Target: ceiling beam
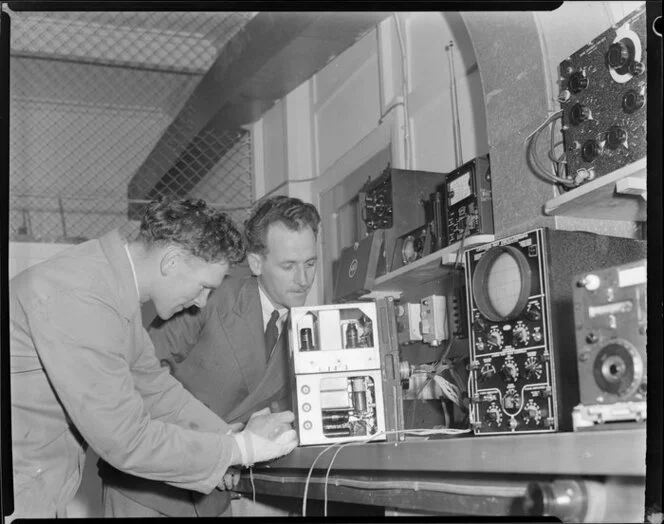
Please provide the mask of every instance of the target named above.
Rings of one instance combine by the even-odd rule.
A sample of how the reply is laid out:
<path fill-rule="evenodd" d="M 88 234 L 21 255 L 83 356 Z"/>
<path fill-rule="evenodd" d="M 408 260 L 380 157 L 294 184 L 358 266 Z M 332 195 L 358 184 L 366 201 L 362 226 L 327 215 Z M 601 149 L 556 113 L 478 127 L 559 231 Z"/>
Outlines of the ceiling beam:
<path fill-rule="evenodd" d="M 260 12 L 227 42 L 216 60 L 130 181 L 128 188 L 128 200 L 144 200 L 153 198 L 166 181 L 179 182 L 172 177 L 187 174 L 181 167 L 202 136 L 235 130 L 241 126 L 255 122 L 278 100 L 319 71 L 332 59 L 350 46 L 390 13 L 375 12 Z M 183 188 L 189 184 L 182 179 L 178 184 Z M 130 211 L 130 218 L 136 218 L 135 212 Z"/>

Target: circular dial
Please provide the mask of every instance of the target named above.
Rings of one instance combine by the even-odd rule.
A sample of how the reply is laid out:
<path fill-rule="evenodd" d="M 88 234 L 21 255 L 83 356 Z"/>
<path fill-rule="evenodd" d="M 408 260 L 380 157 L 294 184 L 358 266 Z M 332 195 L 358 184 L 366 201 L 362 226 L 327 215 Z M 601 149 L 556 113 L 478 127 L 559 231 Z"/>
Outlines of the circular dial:
<path fill-rule="evenodd" d="M 503 344 L 503 338 L 502 334 L 498 328 L 494 326 L 489 332 L 487 338 L 487 349 L 491 351 L 499 350 Z"/>
<path fill-rule="evenodd" d="M 502 422 L 502 409 L 493 401 L 486 411 L 486 419 L 489 424 L 494 423 L 498 427 Z"/>
<path fill-rule="evenodd" d="M 477 307 L 482 315 L 491 321 L 498 322 L 512 319 L 520 314 L 526 305 L 531 286 L 531 271 L 527 259 L 520 250 L 511 246 L 496 246 L 488 250 L 480 259 L 475 269 L 472 284 L 472 291 Z"/>
<path fill-rule="evenodd" d="M 516 325 L 513 330 L 513 345 L 516 347 L 522 347 L 527 345 L 529 341 L 530 337 L 530 333 L 527 327 L 523 322 L 519 321 Z"/>
<path fill-rule="evenodd" d="M 536 425 L 540 423 L 542 418 L 542 413 L 540 407 L 532 400 L 534 399 L 529 399 L 524 408 L 523 419 L 526 424 L 534 423 Z"/>
<path fill-rule="evenodd" d="M 502 400 L 505 411 L 510 414 L 514 414 L 519 411 L 521 405 L 519 395 L 516 391 L 510 390 L 504 395 Z"/>
<path fill-rule="evenodd" d="M 487 380 L 491 378 L 495 375 L 496 371 L 495 367 L 490 363 L 486 363 L 481 367 L 480 372 L 480 378 L 483 380 Z"/>
<path fill-rule="evenodd" d="M 506 382 L 515 382 L 519 375 L 519 370 L 517 364 L 512 360 L 507 360 L 501 368 L 501 373 L 503 377 Z"/>
<path fill-rule="evenodd" d="M 593 372 L 595 380 L 599 388 L 607 393 L 622 397 L 633 394 L 638 388 L 641 383 L 644 373 L 644 366 L 640 354 L 632 344 L 626 341 L 617 339 L 613 341 L 599 350 L 593 364 Z"/>
<path fill-rule="evenodd" d="M 373 211 L 376 215 L 380 216 L 384 215 L 387 209 L 386 201 L 385 196 L 381 194 L 376 197 L 373 207 Z"/>
<path fill-rule="evenodd" d="M 543 372 L 543 364 L 537 356 L 532 355 L 527 358 L 524 365 L 526 378 L 530 380 L 537 379 L 541 379 Z"/>

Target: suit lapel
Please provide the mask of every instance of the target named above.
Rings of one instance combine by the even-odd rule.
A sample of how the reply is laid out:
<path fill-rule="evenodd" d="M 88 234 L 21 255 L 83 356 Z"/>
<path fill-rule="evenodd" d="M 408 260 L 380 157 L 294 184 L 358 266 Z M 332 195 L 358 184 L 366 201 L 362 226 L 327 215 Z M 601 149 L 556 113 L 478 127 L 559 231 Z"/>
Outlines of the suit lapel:
<path fill-rule="evenodd" d="M 246 421 L 253 412 L 264 407 L 270 407 L 275 401 L 279 403 L 279 410 L 288 407 L 289 401 L 285 406 L 282 399 L 290 397 L 289 376 L 289 364 L 288 337 L 287 325 L 285 325 L 269 360 L 262 379 L 244 400 L 230 412 L 227 418 L 227 422 Z"/>
<path fill-rule="evenodd" d="M 266 353 L 262 323 L 262 314 L 256 279 L 251 278 L 241 287 L 234 308 L 221 315 L 220 322 L 243 375 L 247 390 L 251 392 L 261 380 L 265 370 Z"/>

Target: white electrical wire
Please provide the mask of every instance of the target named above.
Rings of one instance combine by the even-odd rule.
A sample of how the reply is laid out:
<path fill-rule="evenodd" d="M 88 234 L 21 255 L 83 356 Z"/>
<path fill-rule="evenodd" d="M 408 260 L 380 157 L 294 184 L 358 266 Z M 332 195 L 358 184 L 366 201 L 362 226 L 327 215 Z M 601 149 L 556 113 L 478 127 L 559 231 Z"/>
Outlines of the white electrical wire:
<path fill-rule="evenodd" d="M 328 446 L 321 451 L 315 458 L 310 467 L 305 483 L 304 491 L 303 495 L 302 516 L 306 516 L 306 511 L 308 488 L 309 484 L 314 467 L 320 457 L 328 450 L 340 445 L 340 443 L 335 443 L 329 446 Z"/>
<path fill-rule="evenodd" d="M 249 468 L 251 487 L 252 485 L 252 500 L 255 505 L 256 502 L 256 493 L 254 481 L 253 468 L 251 465 Z"/>
<path fill-rule="evenodd" d="M 334 461 L 343 447 L 354 445 L 362 445 L 380 437 L 390 434 L 401 434 L 423 436 L 428 436 L 441 434 L 452 435 L 456 435 L 466 433 L 471 429 L 452 429 L 444 428 L 442 429 L 419 429 L 397 430 L 383 432 L 379 432 L 361 440 L 343 441 L 334 443 L 326 447 L 316 456 L 309 469 L 305 483 L 303 496 L 302 517 L 306 516 L 306 510 L 308 490 L 313 470 L 315 465 L 321 456 L 327 451 L 333 448 L 338 448 L 330 461 L 326 473 L 324 485 L 324 501 L 325 499 L 324 510 L 325 516 L 327 516 L 327 485 L 330 471 Z"/>

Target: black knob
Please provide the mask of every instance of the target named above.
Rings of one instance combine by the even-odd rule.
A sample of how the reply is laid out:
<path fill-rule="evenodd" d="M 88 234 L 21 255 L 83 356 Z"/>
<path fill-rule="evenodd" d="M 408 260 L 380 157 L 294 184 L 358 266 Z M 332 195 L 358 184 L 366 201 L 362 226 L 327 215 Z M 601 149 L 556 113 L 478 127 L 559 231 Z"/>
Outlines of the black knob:
<path fill-rule="evenodd" d="M 491 410 L 486 413 L 486 420 L 490 422 L 495 422 L 499 419 L 498 418 L 499 415 L 497 411 Z"/>
<path fill-rule="evenodd" d="M 479 316 L 476 316 L 473 323 L 476 330 L 480 331 L 484 331 L 487 329 L 487 325 L 486 321 L 483 317 L 478 315 Z"/>
<path fill-rule="evenodd" d="M 573 70 L 573 68 L 572 64 L 570 60 L 564 60 L 560 65 L 560 73 L 565 76 L 571 74 Z"/>
<path fill-rule="evenodd" d="M 626 141 L 627 135 L 625 130 L 618 126 L 612 126 L 607 133 L 606 136 L 607 147 L 611 149 L 616 149 Z"/>
<path fill-rule="evenodd" d="M 572 107 L 570 116 L 570 120 L 573 125 L 577 125 L 589 119 L 590 117 L 590 110 L 587 106 L 577 103 Z"/>
<path fill-rule="evenodd" d="M 621 67 L 626 64 L 630 56 L 630 51 L 624 40 L 612 44 L 609 48 L 608 53 L 608 62 L 611 67 L 616 69 Z"/>
<path fill-rule="evenodd" d="M 634 90 L 629 90 L 623 95 L 622 104 L 623 110 L 627 113 L 632 113 L 642 108 L 645 104 L 645 96 L 642 94 Z"/>
<path fill-rule="evenodd" d="M 527 319 L 531 321 L 537 321 L 541 319 L 541 312 L 538 307 L 534 306 L 533 307 L 529 307 L 524 313 Z"/>
<path fill-rule="evenodd" d="M 629 72 L 633 75 L 636 76 L 641 75 L 645 70 L 645 65 L 641 62 L 631 62 L 628 67 Z"/>
<path fill-rule="evenodd" d="M 504 406 L 506 410 L 510 410 L 511 411 L 515 409 L 517 407 L 518 403 L 518 398 L 513 395 L 506 395 L 503 400 Z"/>
<path fill-rule="evenodd" d="M 599 154 L 601 149 L 597 141 L 593 139 L 590 139 L 585 142 L 582 147 L 581 156 L 585 162 L 590 162 L 594 160 Z"/>
<path fill-rule="evenodd" d="M 598 342 L 599 338 L 595 333 L 591 332 L 586 336 L 586 342 L 590 344 L 593 344 Z"/>
<path fill-rule="evenodd" d="M 509 363 L 502 366 L 501 371 L 502 377 L 503 375 L 504 380 L 512 382 L 516 380 L 518 373 L 517 367 L 513 363 Z"/>
<path fill-rule="evenodd" d="M 571 75 L 568 82 L 568 86 L 569 90 L 573 93 L 578 93 L 584 89 L 588 87 L 588 78 L 581 72 L 576 72 Z"/>

